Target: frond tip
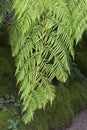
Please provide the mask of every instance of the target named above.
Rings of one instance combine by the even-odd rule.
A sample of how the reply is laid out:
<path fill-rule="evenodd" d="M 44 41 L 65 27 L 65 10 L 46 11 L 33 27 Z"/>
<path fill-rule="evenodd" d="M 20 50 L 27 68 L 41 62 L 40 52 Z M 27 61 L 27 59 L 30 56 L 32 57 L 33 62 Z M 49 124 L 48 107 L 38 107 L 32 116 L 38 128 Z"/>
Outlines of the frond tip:
<path fill-rule="evenodd" d="M 52 102 L 55 96 L 55 91 L 54 86 L 50 85 L 49 85 L 45 87 L 39 87 L 39 88 L 35 90 L 34 89 L 32 93 L 28 95 L 27 99 L 23 99 L 26 100 L 22 103 L 24 104 L 23 112 L 27 111 L 26 112 L 23 118 L 23 119 L 25 123 L 32 121 L 30 120 L 33 119 L 34 111 L 37 109 L 41 109 L 43 107 L 44 110 L 45 106 L 48 102 L 49 100 L 52 105 Z M 28 115 L 30 116 L 27 116 Z"/>

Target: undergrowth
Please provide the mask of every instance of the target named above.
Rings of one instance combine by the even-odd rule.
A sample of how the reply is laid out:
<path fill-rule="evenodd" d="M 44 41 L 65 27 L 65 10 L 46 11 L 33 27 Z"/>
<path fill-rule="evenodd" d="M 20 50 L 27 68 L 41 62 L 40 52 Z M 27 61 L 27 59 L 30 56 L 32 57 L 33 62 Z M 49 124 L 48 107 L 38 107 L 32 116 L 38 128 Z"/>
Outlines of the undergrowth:
<path fill-rule="evenodd" d="M 87 104 L 87 86 L 86 84 L 82 84 L 78 81 L 77 80 L 72 83 L 69 87 L 65 87 L 64 85 L 55 86 L 56 90 L 56 95 L 55 99 L 52 104 L 52 106 L 48 103 L 45 109 L 43 110 L 38 110 L 35 112 L 33 121 L 30 124 L 26 125 L 23 123 L 21 119 L 22 113 L 21 114 L 22 105 L 19 100 L 18 100 L 16 87 L 14 79 L 14 67 L 12 67 L 12 64 L 10 60 L 8 59 L 12 59 L 9 56 L 8 51 L 5 50 L 7 49 L 1 48 L 0 49 L 0 130 L 48 130 L 52 128 L 58 128 L 68 126 L 71 122 L 72 118 L 80 111 L 85 108 L 86 108 Z"/>
<path fill-rule="evenodd" d="M 47 105 L 45 110 L 39 110 L 35 113 L 33 121 L 29 124 L 28 125 L 24 125 L 21 119 L 21 112 L 22 104 L 13 96 L 5 95 L 4 97 L 0 98 L 0 124 L 1 130 L 8 130 L 6 129 L 10 127 L 13 128 L 16 126 L 17 130 L 48 130 L 52 128 L 65 127 L 63 126 L 67 127 L 70 124 L 73 117 L 79 112 L 83 109 L 86 108 L 87 104 L 87 89 L 86 87 L 81 85 L 79 82 L 74 82 L 73 85 L 68 88 L 65 88 L 65 86 L 62 86 L 56 87 L 56 97 L 51 107 L 49 104 Z"/>

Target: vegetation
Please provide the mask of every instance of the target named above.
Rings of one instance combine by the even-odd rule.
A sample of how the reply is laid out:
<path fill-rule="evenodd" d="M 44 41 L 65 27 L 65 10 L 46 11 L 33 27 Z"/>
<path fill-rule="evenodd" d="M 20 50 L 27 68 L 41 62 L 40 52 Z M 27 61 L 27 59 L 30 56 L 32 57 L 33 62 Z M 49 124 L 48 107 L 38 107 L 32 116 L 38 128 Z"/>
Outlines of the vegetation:
<path fill-rule="evenodd" d="M 57 95 L 54 101 L 52 106 L 51 107 L 48 103 L 45 109 L 46 110 L 39 110 L 35 112 L 33 121 L 29 124 L 28 125 L 24 125 L 24 124 L 21 120 L 21 106 L 22 104 L 18 101 L 17 100 L 12 94 L 12 96 L 6 95 L 8 94 L 3 93 L 4 96 L 0 98 L 0 128 L 1 130 L 5 130 L 16 127 L 17 130 L 28 130 L 26 129 L 33 130 L 48 130 L 52 128 L 55 128 L 64 126 L 64 127 L 69 125 L 73 116 L 78 112 L 85 108 L 87 105 L 87 86 L 82 85 L 77 81 L 78 82 L 74 82 L 71 86 L 67 87 L 66 87 L 62 85 L 56 87 L 56 95 Z M 12 92 L 14 94 L 12 87 L 9 88 L 11 89 L 10 92 Z M 4 87 L 3 90 L 5 90 Z M 2 92 L 1 93 L 2 95 Z"/>
<path fill-rule="evenodd" d="M 81 38 L 83 33 L 86 28 L 86 18 L 87 20 L 86 13 L 86 1 L 68 1 L 62 0 L 54 1 L 56 0 L 50 1 L 32 1 L 32 2 L 28 0 L 22 2 L 19 0 L 15 0 L 13 3 L 13 7 L 15 11 L 15 15 L 13 19 L 12 23 L 9 30 L 10 42 L 12 49 L 12 55 L 15 56 L 17 69 L 16 70 L 17 82 L 20 87 L 20 90 L 21 98 L 23 101 L 24 106 L 23 109 L 24 114 L 23 118 L 25 122 L 26 123 L 30 121 L 33 117 L 34 111 L 37 109 L 44 108 L 48 102 L 49 100 L 52 105 L 52 102 L 55 96 L 55 88 L 52 84 L 52 80 L 56 77 L 59 81 L 65 82 L 67 80 L 68 76 L 70 73 L 70 63 L 72 59 L 71 57 L 74 57 L 74 45 L 78 43 L 78 42 Z M 78 16 L 76 18 L 76 16 L 78 12 Z M 18 42 L 15 44 L 16 40 Z M 30 9 L 30 5 L 32 5 L 31 7 Z"/>
<path fill-rule="evenodd" d="M 82 1 L 74 0 L 54 0 L 44 1 L 46 0 L 39 1 L 35 0 L 33 1 L 27 0 L 23 1 L 17 0 L 4 0 L 6 1 L 0 0 L 0 45 L 2 46 L 0 49 L 0 74 L 1 90 L 1 98 L 6 94 L 13 92 L 14 95 L 18 92 L 22 102 L 22 111 L 21 115 L 25 123 L 30 123 L 28 127 L 30 126 L 30 130 L 36 129 L 37 130 L 46 130 L 66 125 L 70 122 L 70 120 L 77 112 L 86 107 L 87 103 L 87 84 L 86 86 L 87 80 L 86 75 L 87 62 L 83 59 L 87 54 L 86 52 L 87 46 L 82 38 L 82 36 L 87 27 L 87 19 L 86 15 L 87 7 L 87 0 Z M 14 119 L 13 117 L 9 118 L 9 124 L 6 128 L 15 130 L 20 129 L 26 130 L 26 128 L 17 128 L 20 123 L 19 119 Z M 5 107 L 6 112 L 7 116 L 9 112 L 8 108 L 8 104 L 6 102 L 1 105 Z M 15 110 L 18 111 L 17 115 L 20 115 L 20 113 L 15 106 Z M 16 83 L 19 89 L 15 88 Z M 15 72 L 16 80 L 14 77 L 14 71 Z M 1 129 L 5 130 L 4 125 Z M 78 44 L 77 48 L 74 46 Z M 14 58 L 11 57 L 11 53 Z M 30 121 L 33 119 L 32 123 Z M 7 61 L 11 61 L 10 63 Z M 13 91 L 15 90 L 15 94 Z M 15 102 L 12 103 L 15 104 Z"/>

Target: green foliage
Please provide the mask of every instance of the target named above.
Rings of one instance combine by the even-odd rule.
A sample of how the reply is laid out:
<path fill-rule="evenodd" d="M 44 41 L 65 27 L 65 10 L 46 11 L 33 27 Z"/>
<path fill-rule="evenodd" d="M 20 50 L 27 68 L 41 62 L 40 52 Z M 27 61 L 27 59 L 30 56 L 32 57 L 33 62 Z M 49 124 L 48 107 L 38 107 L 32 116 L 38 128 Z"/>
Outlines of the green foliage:
<path fill-rule="evenodd" d="M 26 125 L 21 121 L 21 117 L 20 113 L 21 109 L 21 105 L 20 101 L 19 103 L 17 98 L 12 95 L 11 96 L 7 94 L 5 95 L 4 93 L 4 96 L 0 98 L 0 129 L 3 130 L 8 130 L 6 129 L 11 130 L 27 130 L 29 127 L 29 125 L 24 126 Z"/>
<path fill-rule="evenodd" d="M 0 10 L 3 14 L 6 14 L 3 20 L 8 25 L 9 38 L 12 51 L 12 55 L 15 57 L 16 69 L 17 84 L 20 88 L 19 94 L 21 94 L 21 99 L 23 102 L 23 114 L 24 112 L 23 120 L 27 123 L 32 120 L 35 110 L 43 108 L 45 108 L 46 104 L 50 101 L 51 105 L 53 100 L 55 96 L 55 87 L 52 83 L 52 80 L 56 77 L 57 80 L 64 82 L 67 80 L 71 70 L 70 65 L 72 58 L 74 58 L 74 45 L 76 45 L 81 38 L 84 31 L 87 27 L 87 14 L 86 16 L 87 8 L 87 0 L 84 1 L 80 0 L 48 0 L 50 1 L 44 0 L 40 1 L 36 0 L 30 1 L 32 0 L 23 0 L 25 1 L 18 0 L 14 0 L 10 4 L 10 0 L 6 0 L 3 4 L 6 9 L 5 13 L 4 12 Z M 14 16 L 12 19 L 9 18 L 10 10 L 11 12 L 13 8 Z M 1 15 L 0 15 L 1 18 L 3 16 Z M 62 100 L 60 97 L 60 101 Z"/>
<path fill-rule="evenodd" d="M 55 88 L 51 83 L 55 76 L 59 81 L 65 82 L 67 80 L 68 76 L 70 73 L 70 66 L 71 56 L 74 57 L 74 46 L 76 42 L 76 45 L 81 38 L 84 31 L 87 27 L 87 17 L 86 13 L 87 9 L 87 0 L 84 1 L 80 0 L 81 1 L 75 0 L 67 0 L 69 1 L 63 0 L 50 0 L 48 1 L 44 0 L 40 1 L 34 0 L 35 1 L 28 0 L 22 1 L 18 0 L 14 0 L 13 3 L 13 7 L 15 11 L 15 15 L 12 21 L 11 20 L 11 25 L 9 28 L 10 43 L 12 50 L 12 55 L 15 56 L 17 69 L 16 70 L 17 83 L 20 87 L 20 92 L 22 101 L 24 106 L 23 111 L 25 113 L 23 119 L 26 123 L 30 121 L 33 117 L 33 115 L 36 109 L 44 108 L 46 104 L 50 101 L 52 105 L 52 102 L 55 96 Z"/>
<path fill-rule="evenodd" d="M 30 129 L 29 129 L 29 125 L 25 125 L 21 120 L 21 117 L 20 119 L 19 114 L 16 108 L 12 108 L 10 105 L 7 111 L 4 111 L 0 112 L 0 129 L 3 130 L 8 130 L 8 128 L 9 126 L 13 128 L 14 128 L 15 125 L 17 129 L 18 130 L 32 130 Z M 17 112 L 17 114 L 15 115 L 11 114 L 14 113 Z M 11 122 L 8 122 L 9 119 Z M 18 124 L 17 122 L 18 120 Z M 13 130 L 12 128 L 11 130 Z"/>
<path fill-rule="evenodd" d="M 46 111 L 47 111 L 46 113 L 48 114 L 48 118 L 47 116 L 49 122 L 50 128 L 54 128 L 64 126 L 68 124 L 74 115 L 74 109 L 72 109 L 71 98 L 69 91 L 63 86 L 59 86 L 61 87 L 57 87 L 56 90 L 56 95 L 57 95 L 53 103 L 52 108 L 51 106 L 47 106 Z"/>
<path fill-rule="evenodd" d="M 47 104 L 44 110 L 37 110 L 34 114 L 34 118 L 33 120 L 30 124 L 26 125 L 25 126 L 21 120 L 20 113 L 16 106 L 14 105 L 19 101 L 16 101 L 16 97 L 8 95 L 5 95 L 3 99 L 1 97 L 0 99 L 0 103 L 3 103 L 3 108 L 6 107 L 7 109 L 8 110 L 4 111 L 0 108 L 0 129 L 3 130 L 7 130 L 7 129 L 9 126 L 14 127 L 16 124 L 16 128 L 19 130 L 48 130 L 54 128 L 59 128 L 66 125 L 69 125 L 72 118 L 75 114 L 83 109 L 87 106 L 87 85 L 83 85 L 79 83 L 81 82 L 75 81 L 72 85 L 66 88 L 65 86 L 60 86 L 62 85 L 56 87 L 56 95 L 57 95 L 54 101 L 53 102 L 52 106 L 49 105 L 51 104 Z M 16 123 L 17 119 L 19 123 L 17 125 Z M 9 118 L 11 122 L 8 122 Z"/>
<path fill-rule="evenodd" d="M 72 84 L 68 87 L 66 89 L 66 87 L 62 85 L 61 87 L 61 85 L 56 87 L 56 95 L 57 95 L 54 101 L 53 102 L 52 106 L 49 105 L 51 104 L 47 104 L 45 110 L 40 110 L 36 111 L 34 115 L 34 119 L 32 125 L 31 125 L 32 127 L 30 128 L 37 130 L 46 130 L 54 128 L 61 128 L 62 126 L 66 126 L 70 125 L 71 121 L 73 117 L 74 116 L 83 109 L 86 108 L 87 104 L 87 84 L 84 85 L 79 82 L 74 80 L 73 84 Z"/>
<path fill-rule="evenodd" d="M 9 123 L 8 130 L 18 130 L 17 127 L 18 123 L 19 125 L 20 120 L 17 120 L 15 121 L 11 119 L 9 119 L 8 122 Z"/>

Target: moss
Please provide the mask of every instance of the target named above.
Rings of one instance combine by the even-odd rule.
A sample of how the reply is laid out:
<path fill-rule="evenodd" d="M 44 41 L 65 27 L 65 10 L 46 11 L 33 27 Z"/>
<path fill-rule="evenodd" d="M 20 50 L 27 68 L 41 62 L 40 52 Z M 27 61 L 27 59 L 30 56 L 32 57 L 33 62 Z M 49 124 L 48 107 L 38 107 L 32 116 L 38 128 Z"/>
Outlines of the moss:
<path fill-rule="evenodd" d="M 48 130 L 48 128 L 55 128 L 59 127 L 60 128 L 62 126 L 68 125 L 70 124 L 72 119 L 76 114 L 87 106 L 87 88 L 85 84 L 85 86 L 81 84 L 80 83 L 79 81 L 75 81 L 71 86 L 67 88 L 64 86 L 62 86 L 56 87 L 56 97 L 54 101 L 53 102 L 52 106 L 48 105 L 50 104 L 47 105 L 45 110 L 40 110 L 36 111 L 36 113 L 34 117 L 33 125 L 33 129 L 38 130 Z"/>
<path fill-rule="evenodd" d="M 82 47 L 84 48 L 80 48 L 76 53 L 75 59 L 77 64 L 79 67 L 82 73 L 87 77 L 87 47 Z"/>
<path fill-rule="evenodd" d="M 71 103 L 73 107 L 73 109 L 76 115 L 76 113 L 77 113 L 86 107 L 87 107 L 87 81 L 86 83 L 82 83 L 78 81 L 74 81 L 68 89 L 71 96 Z"/>
<path fill-rule="evenodd" d="M 46 113 L 46 111 L 41 110 L 37 110 L 34 115 L 33 121 L 31 123 L 31 128 L 34 130 L 48 130 L 49 126 L 48 118 L 47 117 L 48 113 Z"/>
<path fill-rule="evenodd" d="M 34 118 L 34 124 L 35 128 L 38 128 L 35 130 L 48 130 L 48 128 L 52 128 L 59 127 L 66 125 L 69 123 L 70 123 L 71 118 L 74 116 L 74 112 L 72 108 L 71 102 L 70 95 L 69 91 L 63 86 L 59 86 L 61 87 L 56 87 L 56 97 L 54 101 L 53 102 L 52 106 L 49 105 L 49 103 L 46 107 L 45 111 L 40 111 L 36 112 L 36 114 Z M 41 127 L 42 125 L 42 129 Z"/>
<path fill-rule="evenodd" d="M 81 96 L 84 102 L 86 107 L 87 107 L 87 83 L 86 86 L 81 86 L 80 89 Z"/>
<path fill-rule="evenodd" d="M 71 103 L 73 107 L 74 112 L 76 113 L 80 111 L 81 111 L 81 109 L 85 108 L 87 104 L 87 95 L 86 97 L 87 93 L 87 87 L 86 87 L 82 85 L 81 84 L 80 82 L 76 81 L 69 87 L 68 91 L 69 90 L 71 97 Z"/>
<path fill-rule="evenodd" d="M 50 116 L 49 115 L 48 119 L 50 123 L 50 127 L 53 128 L 62 126 L 66 124 L 67 124 L 74 114 L 70 100 L 70 95 L 68 91 L 65 87 L 61 86 L 57 88 L 56 89 L 56 99 L 54 100 L 52 108 L 50 108 L 50 112 L 48 108 L 47 112 L 48 112 Z"/>

